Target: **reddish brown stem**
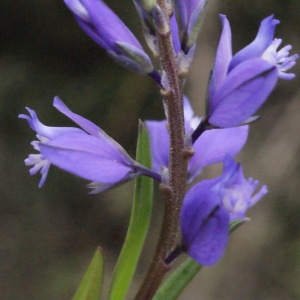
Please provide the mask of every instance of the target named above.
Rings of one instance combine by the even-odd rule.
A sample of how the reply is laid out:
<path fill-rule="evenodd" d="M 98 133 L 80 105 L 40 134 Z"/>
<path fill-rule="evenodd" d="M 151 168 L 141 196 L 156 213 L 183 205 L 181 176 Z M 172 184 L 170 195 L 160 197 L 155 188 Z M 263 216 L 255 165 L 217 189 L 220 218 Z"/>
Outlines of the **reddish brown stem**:
<path fill-rule="evenodd" d="M 184 148 L 185 132 L 183 102 L 183 81 L 179 74 L 177 59 L 174 51 L 170 31 L 166 34 L 161 35 L 157 32 L 159 51 L 159 56 L 162 69 L 166 72 L 169 81 L 170 89 L 165 97 L 168 109 L 168 124 L 170 140 L 169 167 L 169 172 L 170 180 L 169 185 L 162 188 L 165 200 L 165 208 L 163 222 L 157 247 L 149 270 L 135 299 L 138 300 L 148 300 L 152 299 L 162 280 L 165 274 L 171 267 L 165 264 L 164 261 L 168 253 L 175 248 L 178 241 L 179 221 L 180 211 L 186 187 L 187 165 L 189 157 L 183 153 L 186 152 Z M 167 19 L 169 19 L 170 14 L 164 0 L 157 0 L 158 4 L 164 12 Z"/>

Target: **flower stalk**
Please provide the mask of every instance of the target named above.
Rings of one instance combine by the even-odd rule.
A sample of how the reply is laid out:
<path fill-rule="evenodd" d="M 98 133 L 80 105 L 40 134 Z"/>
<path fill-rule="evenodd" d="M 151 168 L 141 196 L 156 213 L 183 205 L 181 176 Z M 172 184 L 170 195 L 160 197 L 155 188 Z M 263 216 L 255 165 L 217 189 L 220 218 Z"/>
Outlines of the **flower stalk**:
<path fill-rule="evenodd" d="M 166 73 L 169 84 L 169 91 L 162 90 L 162 92 L 167 109 L 168 119 L 168 127 L 170 139 L 169 166 L 169 184 L 161 187 L 165 200 L 165 207 L 163 221 L 159 239 L 150 268 L 145 278 L 135 299 L 140 300 L 152 299 L 162 280 L 166 272 L 171 268 L 164 262 L 169 252 L 173 250 L 176 246 L 178 239 L 180 211 L 186 188 L 186 184 L 188 160 L 192 156 L 192 152 L 185 148 L 185 131 L 183 101 L 183 80 L 180 75 L 176 56 L 173 46 L 169 20 L 172 12 L 164 0 L 160 0 L 156 2 L 164 13 L 167 24 L 168 31 L 163 33 L 157 30 L 158 54 L 162 69 Z"/>

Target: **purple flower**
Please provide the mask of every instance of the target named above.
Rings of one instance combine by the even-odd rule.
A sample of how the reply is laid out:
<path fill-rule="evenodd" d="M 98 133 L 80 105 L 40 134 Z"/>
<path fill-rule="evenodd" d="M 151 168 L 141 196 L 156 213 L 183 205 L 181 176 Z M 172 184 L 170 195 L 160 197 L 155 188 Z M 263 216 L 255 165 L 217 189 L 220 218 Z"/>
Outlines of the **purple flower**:
<path fill-rule="evenodd" d="M 216 129 L 205 131 L 193 145 L 195 152 L 192 158 L 190 159 L 188 169 L 188 183 L 192 182 L 201 172 L 202 168 L 211 164 L 222 162 L 227 154 L 234 156 L 243 148 L 248 136 L 248 126 L 241 126 L 241 127 L 222 129 Z M 150 141 L 152 156 L 153 171 L 160 172 L 162 167 L 168 167 L 169 155 L 169 135 L 167 129 L 167 120 L 161 121 L 145 121 L 146 125 L 149 131 Z M 185 121 L 185 125 L 188 139 L 193 128 L 194 130 L 200 122 L 200 118 L 195 116 L 193 111 L 187 98 L 185 97 L 184 107 Z"/>
<path fill-rule="evenodd" d="M 229 231 L 229 222 L 239 219 L 245 219 L 246 210 L 260 200 L 267 192 L 267 186 L 262 186 L 260 190 L 255 194 L 254 193 L 258 186 L 259 182 L 252 179 L 245 180 L 241 165 L 235 163 L 231 157 L 227 156 L 224 162 L 224 169 L 222 175 L 212 180 L 206 180 L 197 184 L 188 191 L 184 199 L 181 214 L 181 228 L 183 240 L 183 249 L 195 260 L 200 264 L 206 266 L 210 266 L 216 263 L 222 257 L 228 241 Z"/>
<path fill-rule="evenodd" d="M 107 51 L 109 55 L 119 63 L 125 67 L 142 74 L 147 73 L 159 83 L 160 83 L 159 75 L 153 66 L 150 58 L 144 51 L 141 45 L 133 34 L 112 10 L 101 0 L 65 0 L 65 3 L 75 16 L 75 18 L 84 31 L 97 43 Z"/>
<path fill-rule="evenodd" d="M 277 82 L 278 77 L 285 79 L 291 79 L 296 75 L 286 73 L 295 63 L 298 55 L 289 56 L 290 45 L 283 48 L 276 52 L 282 40 L 274 39 L 275 26 L 280 22 L 271 15 L 262 21 L 256 37 L 253 42 L 241 50 L 232 57 L 231 34 L 230 26 L 226 16 L 221 15 L 221 19 L 223 23 L 223 28 L 216 56 L 215 64 L 210 83 L 209 92 L 208 122 L 212 125 L 219 127 L 233 127 L 244 123 L 260 108 L 274 88 Z"/>
<path fill-rule="evenodd" d="M 49 127 L 42 124 L 38 119 L 35 111 L 27 108 L 30 116 L 22 114 L 18 116 L 27 120 L 30 126 L 37 134 L 38 141 L 32 141 L 34 149 L 41 152 L 40 154 L 30 154 L 24 163 L 28 166 L 33 166 L 30 170 L 30 174 L 33 175 L 40 171 L 42 178 L 39 184 L 40 188 L 45 182 L 50 165 L 53 164 L 62 169 L 85 179 L 93 181 L 91 187 L 96 189 L 92 193 L 104 191 L 121 183 L 127 181 L 140 174 L 146 175 L 154 178 L 160 181 L 160 176 L 144 167 L 132 159 L 123 148 L 96 125 L 90 121 L 74 113 L 56 96 L 52 105 L 82 128 L 82 129 L 71 127 Z"/>

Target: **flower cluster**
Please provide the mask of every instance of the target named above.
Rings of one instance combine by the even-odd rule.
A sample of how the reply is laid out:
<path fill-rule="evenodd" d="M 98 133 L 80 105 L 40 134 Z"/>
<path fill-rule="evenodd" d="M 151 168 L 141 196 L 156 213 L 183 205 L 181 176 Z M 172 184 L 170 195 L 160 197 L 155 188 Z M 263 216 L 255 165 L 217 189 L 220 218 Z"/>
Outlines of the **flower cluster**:
<path fill-rule="evenodd" d="M 181 248 L 200 264 L 207 266 L 215 264 L 224 253 L 228 239 L 230 222 L 239 219 L 244 220 L 247 209 L 258 201 L 268 192 L 264 185 L 256 192 L 259 182 L 251 179 L 245 180 L 240 164 L 235 163 L 233 157 L 238 154 L 247 141 L 249 125 L 256 118 L 252 116 L 261 107 L 275 87 L 279 78 L 290 80 L 296 75 L 287 72 L 294 65 L 298 55 L 289 55 L 290 45 L 278 49 L 283 40 L 274 38 L 275 27 L 280 22 L 271 15 L 262 21 L 255 40 L 232 56 L 231 29 L 226 16 L 220 15 L 223 27 L 216 55 L 214 67 L 209 80 L 206 115 L 202 118 L 195 116 L 187 97 L 181 100 L 184 108 L 185 138 L 185 145 L 193 155 L 188 162 L 187 177 L 183 179 L 187 186 L 195 181 L 203 168 L 216 163 L 224 163 L 223 173 L 218 178 L 197 182 L 184 196 L 180 217 L 182 237 Z M 93 189 L 92 193 L 102 192 L 140 175 L 149 176 L 163 185 L 168 185 L 170 145 L 168 105 L 164 101 L 167 119 L 159 121 L 145 121 L 149 132 L 153 166 L 152 170 L 143 166 L 130 157 L 122 147 L 95 124 L 72 112 L 57 96 L 52 105 L 82 128 L 49 127 L 42 124 L 33 110 L 27 108 L 29 115 L 18 116 L 27 120 L 30 126 L 37 134 L 38 141 L 32 141 L 32 146 L 41 154 L 31 154 L 25 161 L 26 166 L 31 166 L 30 174 L 42 173 L 40 188 L 44 183 L 51 164 L 92 182 L 89 186 Z M 169 83 L 164 70 L 159 71 L 155 69 L 150 59 L 137 39 L 126 26 L 102 0 L 64 0 L 66 4 L 83 30 L 113 58 L 122 65 L 134 71 L 151 76 L 166 93 L 170 92 Z M 145 37 L 150 49 L 156 56 L 160 47 L 158 36 L 172 35 L 173 53 L 177 60 L 179 71 L 186 72 L 193 58 L 197 34 L 203 19 L 207 0 L 175 0 L 173 7 L 170 1 L 166 1 L 170 14 L 169 19 L 155 0 L 135 0 L 134 2 L 143 25 Z"/>

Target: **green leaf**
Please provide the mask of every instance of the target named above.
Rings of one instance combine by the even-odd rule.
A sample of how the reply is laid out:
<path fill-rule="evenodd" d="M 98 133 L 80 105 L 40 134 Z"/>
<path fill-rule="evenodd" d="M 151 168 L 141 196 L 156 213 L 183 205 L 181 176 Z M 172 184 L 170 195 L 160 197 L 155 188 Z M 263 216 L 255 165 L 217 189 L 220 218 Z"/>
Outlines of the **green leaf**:
<path fill-rule="evenodd" d="M 202 267 L 195 261 L 189 257 L 173 272 L 170 276 L 160 287 L 152 300 L 173 300 L 177 298 L 191 281 L 195 277 Z"/>
<path fill-rule="evenodd" d="M 178 298 L 178 297 L 197 274 L 201 269 L 203 267 L 191 258 L 187 258 L 170 276 L 160 287 L 152 300 L 174 300 Z M 231 233 L 240 226 L 245 223 L 246 220 L 238 219 L 232 222 L 231 222 L 229 230 Z"/>
<path fill-rule="evenodd" d="M 108 300 L 121 300 L 125 298 L 137 265 L 140 254 L 148 231 L 151 216 L 153 189 L 153 179 L 143 176 L 136 177 L 135 185 L 135 189 L 131 217 L 125 241 L 117 263 L 114 272 L 109 292 Z M 145 125 L 140 120 L 139 129 L 139 134 L 137 148 L 136 160 L 143 165 L 151 169 L 151 156 L 149 138 Z"/>
<path fill-rule="evenodd" d="M 102 283 L 103 275 L 103 264 L 104 266 L 102 252 L 100 246 L 96 251 L 92 260 L 75 295 L 73 299 L 74 300 L 99 300 L 100 298 L 100 292 Z"/>
<path fill-rule="evenodd" d="M 241 219 L 238 219 L 230 223 L 230 233 L 232 233 L 234 231 L 243 224 L 249 220 L 249 219 L 246 218 L 245 220 Z"/>

